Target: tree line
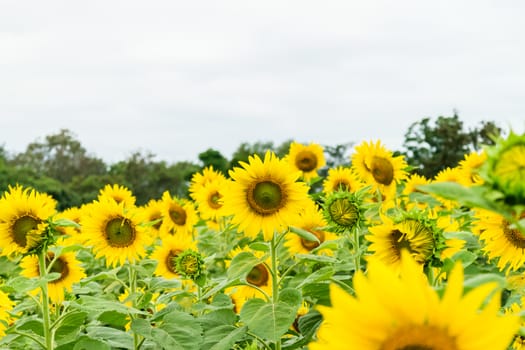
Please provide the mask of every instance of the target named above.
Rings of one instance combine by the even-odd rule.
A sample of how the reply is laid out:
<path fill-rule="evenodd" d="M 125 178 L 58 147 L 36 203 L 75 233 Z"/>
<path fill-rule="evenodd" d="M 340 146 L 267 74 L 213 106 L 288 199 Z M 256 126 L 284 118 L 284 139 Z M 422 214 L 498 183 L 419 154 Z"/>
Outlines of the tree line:
<path fill-rule="evenodd" d="M 247 161 L 249 156 L 255 154 L 262 156 L 267 150 L 271 150 L 281 157 L 287 154 L 292 139 L 276 145 L 272 142 L 242 142 L 229 159 L 216 149 L 210 148 L 198 154 L 199 163 L 186 161 L 171 163 L 155 160 L 155 154 L 148 152 L 134 152 L 127 159 L 109 164 L 88 152 L 69 129 L 61 129 L 56 133 L 30 143 L 23 152 L 10 154 L 5 145 L 0 147 L 0 191 L 6 191 L 9 185 L 21 184 L 46 193 L 57 199 L 60 210 L 90 202 L 96 198 L 100 189 L 107 184 L 118 184 L 128 187 L 136 197 L 138 206 L 145 204 L 151 199 L 159 199 L 164 191 L 169 191 L 173 195 L 187 198 L 189 182 L 194 173 L 210 166 L 228 176 L 228 170 L 238 166 L 240 161 Z M 493 144 L 493 138 L 505 132 L 492 121 L 483 121 L 475 127 L 467 128 L 456 113 L 452 116 L 426 117 L 412 124 L 405 133 L 402 149 L 393 151 L 397 155 L 404 155 L 413 172 L 431 178 L 444 168 L 456 166 L 466 153 L 480 150 L 483 144 Z M 323 145 L 327 166 L 319 172 L 323 177 L 329 168 L 349 165 L 351 148 L 354 144 L 350 139 L 348 143 L 333 145 Z"/>

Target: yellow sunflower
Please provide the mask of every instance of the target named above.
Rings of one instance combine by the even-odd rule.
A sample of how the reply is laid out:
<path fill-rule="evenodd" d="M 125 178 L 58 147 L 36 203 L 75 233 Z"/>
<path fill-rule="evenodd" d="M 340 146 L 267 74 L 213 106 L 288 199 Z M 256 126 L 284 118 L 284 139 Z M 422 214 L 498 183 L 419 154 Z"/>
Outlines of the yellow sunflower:
<path fill-rule="evenodd" d="M 80 263 L 72 252 L 62 253 L 57 259 L 52 252 L 48 252 L 46 259 L 46 267 L 53 262 L 48 271 L 61 274 L 58 279 L 48 282 L 48 293 L 51 301 L 55 303 L 60 303 L 64 300 L 65 292 L 71 292 L 73 284 L 77 283 L 86 276 L 83 269 L 80 265 Z M 40 276 L 39 260 L 37 255 L 28 255 L 23 258 L 20 263 L 22 270 L 21 274 L 26 277 L 30 278 Z"/>
<path fill-rule="evenodd" d="M 369 227 L 369 233 L 365 237 L 370 243 L 368 250 L 373 253 L 373 257 L 391 265 L 394 270 L 401 268 L 401 253 L 405 248 L 410 254 L 419 264 L 423 264 L 430 259 L 436 247 L 434 233 L 431 227 L 423 221 L 412 218 L 405 218 L 398 222 L 394 222 L 389 216 L 382 215 L 382 224 Z"/>
<path fill-rule="evenodd" d="M 107 184 L 104 188 L 99 191 L 98 200 L 104 200 L 104 198 L 108 198 L 113 200 L 119 203 L 123 203 L 127 207 L 134 206 L 136 199 L 132 192 L 126 187 L 121 185 L 115 184 L 111 185 Z"/>
<path fill-rule="evenodd" d="M 200 172 L 194 173 L 190 181 L 189 191 L 191 199 L 195 199 L 193 194 L 198 191 L 201 187 L 207 184 L 216 180 L 225 180 L 226 178 L 222 173 L 216 170 L 211 166 L 206 167 Z"/>
<path fill-rule="evenodd" d="M 11 311 L 14 306 L 14 302 L 9 298 L 9 295 L 0 290 L 0 339 L 5 336 L 5 330 L 10 322 L 11 320 L 11 316 L 9 312 L 10 311 Z"/>
<path fill-rule="evenodd" d="M 231 296 L 236 312 L 240 312 L 245 302 L 250 299 L 255 298 L 265 299 L 265 295 L 272 296 L 272 277 L 269 268 L 271 265 L 270 256 L 262 262 L 254 266 L 246 276 L 246 285 L 238 285 L 226 288 L 225 293 Z M 231 252 L 231 256 L 233 257 L 242 252 L 251 252 L 258 258 L 262 258 L 264 254 L 260 251 L 252 251 L 245 247 L 246 248 L 237 248 Z"/>
<path fill-rule="evenodd" d="M 486 152 L 482 151 L 483 152 L 472 152 L 464 156 L 464 159 L 459 162 L 458 167 L 463 174 L 460 176 L 459 180 L 462 185 L 466 186 L 483 184 L 484 181 L 480 175 L 480 170 L 487 160 L 487 156 Z"/>
<path fill-rule="evenodd" d="M 287 230 L 289 225 L 297 220 L 300 209 L 306 206 L 311 200 L 308 195 L 308 186 L 303 182 L 296 182 L 301 173 L 291 170 L 288 164 L 273 153 L 268 151 L 262 161 L 257 155 L 249 156 L 249 163 L 240 162 L 241 166 L 230 171 L 230 177 L 234 180 L 223 195 L 223 203 L 225 215 L 232 215 L 231 222 L 235 225 L 249 237 L 255 237 L 262 231 L 265 240 L 270 240 L 275 232 L 279 233 Z"/>
<path fill-rule="evenodd" d="M 161 276 L 167 279 L 180 278 L 180 273 L 177 271 L 175 259 L 183 252 L 189 249 L 193 250 L 197 250 L 197 246 L 196 241 L 193 240 L 191 236 L 187 235 L 170 236 L 163 237 L 161 244 L 157 245 L 151 255 L 151 259 L 157 260 L 157 265 L 154 274 L 158 276 Z"/>
<path fill-rule="evenodd" d="M 335 240 L 339 238 L 336 234 L 323 230 L 328 225 L 324 218 L 323 214 L 315 204 L 313 204 L 306 207 L 302 213 L 300 221 L 295 226 L 311 233 L 318 238 L 319 242 L 307 240 L 291 232 L 286 235 L 286 240 L 285 245 L 291 254 L 308 254 L 325 242 Z M 317 251 L 318 254 L 327 255 L 333 255 L 333 250 L 325 248 Z"/>
<path fill-rule="evenodd" d="M 318 340 L 308 346 L 310 350 L 328 349 L 333 350 L 357 349 L 362 350 L 406 350 L 410 349 L 433 350 L 477 350 L 481 349 L 502 350 L 506 349 L 519 327 L 519 318 L 513 315 L 500 315 L 500 294 L 496 283 L 483 284 L 463 295 L 463 271 L 461 263 L 457 263 L 451 273 L 445 290 L 442 296 L 431 287 L 421 270 L 421 266 L 408 255 L 403 253 L 400 275 L 395 274 L 389 266 L 376 259 L 369 262 L 367 275 L 358 270 L 352 281 L 356 296 L 348 294 L 338 286 L 332 285 L 330 291 L 331 307 L 323 306 L 318 307 L 323 317 L 323 321 L 318 331 Z"/>
<path fill-rule="evenodd" d="M 56 213 L 56 201 L 47 194 L 38 192 L 33 189 L 25 188 L 18 186 L 13 187 L 9 186 L 9 190 L 0 199 L 0 254 L 5 255 L 24 254 L 39 244 L 43 238 L 43 234 L 47 227 L 46 220 Z"/>
<path fill-rule="evenodd" d="M 525 302 L 525 297 L 521 297 L 519 302 L 512 303 L 509 307 L 505 308 L 505 314 L 520 314 L 523 310 L 523 306 Z M 514 335 L 511 348 L 514 350 L 525 350 L 525 336 L 521 334 L 523 332 L 519 332 Z M 522 316 L 521 321 L 521 328 L 524 329 L 525 327 L 525 320 Z"/>
<path fill-rule="evenodd" d="M 413 194 L 420 192 L 416 186 L 429 184 L 431 181 L 424 176 L 417 174 L 411 174 L 408 178 L 404 183 L 404 187 L 401 193 L 401 197 L 406 208 L 409 209 L 416 207 L 422 209 L 427 208 L 427 203 L 419 201 L 413 199 Z"/>
<path fill-rule="evenodd" d="M 291 167 L 295 171 L 300 171 L 304 180 L 308 181 L 318 176 L 318 170 L 325 166 L 326 162 L 324 156 L 324 151 L 322 146 L 315 143 L 311 143 L 308 145 L 302 144 L 294 141 L 290 145 L 289 152 L 284 159 L 288 161 Z"/>
<path fill-rule="evenodd" d="M 144 222 L 147 223 L 146 226 L 150 236 L 154 238 L 158 237 L 160 233 L 160 227 L 162 223 L 163 215 L 163 211 L 162 202 L 155 199 L 151 199 L 143 208 L 143 212 Z"/>
<path fill-rule="evenodd" d="M 381 141 L 373 142 L 366 142 L 366 141 L 355 147 L 355 152 L 352 156 L 352 163 L 351 167 L 355 172 L 367 185 L 371 185 L 376 189 L 378 189 L 383 196 L 389 198 L 395 194 L 397 183 L 407 178 L 407 173 L 405 169 L 407 166 L 403 156 L 393 156 L 392 152 L 384 147 Z"/>
<path fill-rule="evenodd" d="M 224 216 L 224 212 L 222 200 L 223 194 L 230 182 L 230 180 L 218 178 L 208 182 L 202 186 L 196 188 L 192 195 L 192 197 L 197 205 L 198 211 L 202 219 L 207 220 L 216 221 Z"/>
<path fill-rule="evenodd" d="M 152 240 L 150 236 L 146 233 L 146 228 L 141 220 L 142 214 L 138 208 L 134 207 L 125 207 L 123 202 L 119 203 L 113 200 L 106 199 L 101 201 L 96 201 L 89 207 L 90 211 L 89 215 L 84 215 L 81 221 L 82 225 L 82 232 L 86 236 L 87 244 L 91 245 L 96 258 L 105 257 L 107 266 L 123 265 L 126 261 L 133 262 L 145 255 L 145 246 L 150 244 Z"/>
<path fill-rule="evenodd" d="M 365 185 L 359 179 L 355 173 L 354 173 L 351 168 L 339 166 L 337 167 L 328 169 L 328 173 L 326 178 L 323 182 L 323 191 L 326 195 L 336 191 L 343 191 L 354 192 L 362 188 Z"/>
<path fill-rule="evenodd" d="M 525 235 L 512 225 L 501 215 L 497 213 L 480 209 L 476 211 L 475 218 L 476 219 L 473 223 L 473 233 L 477 234 L 482 242 L 482 249 L 489 258 L 497 261 L 497 266 L 501 271 L 505 270 L 507 273 L 519 269 L 525 262 Z"/>
<path fill-rule="evenodd" d="M 174 197 L 167 191 L 165 191 L 162 196 L 161 202 L 163 219 L 159 230 L 161 238 L 167 235 L 179 234 L 192 235 L 194 231 L 194 227 L 198 220 L 198 216 L 193 203 L 191 201 Z"/>

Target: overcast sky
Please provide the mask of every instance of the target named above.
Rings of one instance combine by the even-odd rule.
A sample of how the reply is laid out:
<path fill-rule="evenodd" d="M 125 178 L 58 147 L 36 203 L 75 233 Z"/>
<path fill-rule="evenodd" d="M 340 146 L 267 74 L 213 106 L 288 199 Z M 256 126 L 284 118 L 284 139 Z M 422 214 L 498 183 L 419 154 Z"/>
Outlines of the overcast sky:
<path fill-rule="evenodd" d="M 134 151 L 148 151 L 169 162 L 196 160 L 198 154 L 211 147 L 220 151 L 227 157 L 243 142 L 271 141 L 277 144 L 289 139 L 331 145 L 380 139 L 391 149 L 399 148 L 409 126 L 424 117 L 451 116 L 456 109 L 467 128 L 479 126 L 482 120 L 491 120 L 522 133 L 525 125 L 525 0 L 476 1 L 373 1 L 243 0 L 221 1 L 134 0 L 42 1 L 5 0 L 0 3 L 0 145 L 12 152 L 21 152 L 30 143 L 67 127 L 90 153 L 109 162 L 124 160 Z"/>

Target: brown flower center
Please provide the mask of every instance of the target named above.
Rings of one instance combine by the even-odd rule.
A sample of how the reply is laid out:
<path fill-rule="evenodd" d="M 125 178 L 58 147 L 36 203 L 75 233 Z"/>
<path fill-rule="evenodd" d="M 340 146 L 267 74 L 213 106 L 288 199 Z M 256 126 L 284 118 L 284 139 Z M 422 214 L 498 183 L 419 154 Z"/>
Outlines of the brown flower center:
<path fill-rule="evenodd" d="M 525 237 L 521 232 L 521 231 L 516 228 L 511 228 L 511 224 L 506 220 L 504 220 L 503 225 L 503 232 L 505 237 L 514 247 L 522 249 L 525 249 Z"/>
<path fill-rule="evenodd" d="M 252 269 L 248 274 L 246 278 L 247 282 L 256 286 L 259 287 L 267 285 L 269 280 L 269 273 L 267 269 L 264 264 L 259 264 L 252 268 Z"/>
<path fill-rule="evenodd" d="M 261 215 L 270 215 L 276 212 L 283 207 L 286 201 L 286 195 L 279 184 L 271 181 L 260 181 L 250 186 L 247 190 L 247 201 L 252 210 Z"/>
<path fill-rule="evenodd" d="M 134 226 L 129 219 L 121 217 L 117 217 L 108 221 L 105 228 L 106 238 L 107 241 L 110 246 L 120 248 L 127 247 L 133 244 L 136 238 L 136 230 Z"/>
<path fill-rule="evenodd" d="M 176 269 L 176 261 L 175 261 L 178 256 L 182 251 L 180 250 L 172 249 L 166 257 L 165 262 L 166 267 L 170 272 L 174 274 L 178 274 L 178 273 Z"/>
<path fill-rule="evenodd" d="M 376 182 L 387 186 L 391 184 L 394 178 L 394 169 L 392 163 L 388 159 L 381 157 L 374 156 L 372 160 L 371 167 L 370 171 Z"/>
<path fill-rule="evenodd" d="M 13 236 L 12 237 L 16 244 L 22 247 L 27 247 L 27 233 L 37 228 L 41 220 L 38 219 L 30 215 L 25 215 L 16 219 L 11 228 Z"/>
<path fill-rule="evenodd" d="M 297 168 L 304 172 L 309 172 L 316 169 L 318 162 L 318 160 L 316 156 L 313 152 L 306 150 L 304 150 L 297 153 L 295 160 L 295 164 Z"/>
<path fill-rule="evenodd" d="M 324 242 L 325 238 L 325 234 L 323 231 L 319 231 L 309 230 L 307 231 L 313 234 L 318 238 L 319 242 L 314 241 L 310 241 L 303 238 L 301 238 L 301 244 L 306 250 L 310 251 L 316 248 L 322 243 Z"/>
<path fill-rule="evenodd" d="M 185 225 L 187 218 L 187 214 L 185 210 L 180 205 L 173 203 L 170 208 L 169 213 L 169 215 L 172 221 L 177 225 L 181 226 Z"/>
<path fill-rule="evenodd" d="M 69 267 L 67 263 L 64 258 L 61 256 L 55 260 L 50 269 L 51 274 L 52 273 L 59 273 L 60 277 L 57 279 L 50 282 L 51 283 L 57 283 L 61 281 L 66 278 L 69 274 Z M 54 254 L 50 252 L 46 257 L 46 266 L 48 266 L 54 258 Z"/>
<path fill-rule="evenodd" d="M 429 325 L 408 325 L 398 329 L 385 340 L 381 345 L 380 350 L 458 350 L 455 338 L 448 334 L 445 330 Z"/>
<path fill-rule="evenodd" d="M 208 205 L 213 209 L 219 209 L 223 206 L 222 205 L 220 202 L 221 198 L 222 198 L 221 194 L 217 191 L 213 191 L 215 192 L 210 193 L 208 197 Z"/>

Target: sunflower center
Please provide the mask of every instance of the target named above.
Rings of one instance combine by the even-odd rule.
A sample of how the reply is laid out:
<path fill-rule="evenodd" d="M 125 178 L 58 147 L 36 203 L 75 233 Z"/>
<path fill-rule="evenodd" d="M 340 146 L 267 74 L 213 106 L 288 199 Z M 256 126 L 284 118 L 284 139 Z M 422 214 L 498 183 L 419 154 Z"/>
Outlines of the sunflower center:
<path fill-rule="evenodd" d="M 119 248 L 126 247 L 132 245 L 136 238 L 136 232 L 135 228 L 132 224 L 129 219 L 118 217 L 112 219 L 107 222 L 105 231 L 107 240 L 110 246 Z"/>
<path fill-rule="evenodd" d="M 423 263 L 432 255 L 435 244 L 432 232 L 424 225 L 416 220 L 408 220 L 401 224 L 404 232 L 398 229 L 393 230 L 391 233 L 391 243 L 397 257 L 400 258 L 402 249 L 407 249 L 417 262 Z"/>
<path fill-rule="evenodd" d="M 402 327 L 397 330 L 384 341 L 381 345 L 380 350 L 458 350 L 455 338 L 448 334 L 445 330 L 429 325 L 413 325 Z"/>
<path fill-rule="evenodd" d="M 334 191 L 350 191 L 351 189 L 351 187 L 349 183 L 343 180 L 341 180 L 336 182 L 335 181 L 333 188 Z"/>
<path fill-rule="evenodd" d="M 57 279 L 49 283 L 57 283 L 61 281 L 66 278 L 69 274 L 69 267 L 66 261 L 61 257 L 57 258 L 59 259 L 56 259 L 51 267 L 50 272 L 53 273 L 59 273 L 60 275 L 61 276 Z M 46 266 L 50 264 L 54 257 L 54 253 L 48 253 L 47 257 L 46 258 Z"/>
<path fill-rule="evenodd" d="M 220 202 L 221 198 L 222 198 L 221 194 L 217 191 L 216 191 L 212 193 L 211 193 L 208 198 L 208 205 L 213 209 L 219 209 L 223 206 L 222 205 Z"/>
<path fill-rule="evenodd" d="M 304 172 L 309 172 L 316 169 L 318 162 L 318 160 L 316 156 L 313 152 L 304 150 L 298 153 L 295 159 L 295 163 L 298 169 L 299 169 Z"/>
<path fill-rule="evenodd" d="M 248 188 L 247 195 L 247 200 L 251 208 L 257 213 L 261 215 L 269 215 L 274 213 L 284 206 L 285 196 L 280 185 L 271 181 L 261 181 Z"/>
<path fill-rule="evenodd" d="M 29 215 L 25 215 L 20 217 L 16 220 L 12 226 L 13 239 L 15 243 L 22 247 L 26 247 L 27 243 L 27 233 L 37 228 L 40 220 L 33 217 Z"/>
<path fill-rule="evenodd" d="M 316 248 L 322 243 L 323 243 L 325 239 L 325 233 L 321 231 L 317 231 L 309 230 L 307 231 L 313 234 L 318 238 L 319 242 L 307 240 L 303 238 L 301 238 L 301 244 L 306 250 L 310 251 Z"/>
<path fill-rule="evenodd" d="M 269 275 L 268 271 L 264 265 L 265 264 L 259 264 L 252 268 L 252 269 L 248 274 L 246 278 L 247 282 L 254 285 L 259 287 L 267 285 L 269 279 Z"/>
<path fill-rule="evenodd" d="M 355 203 L 352 202 L 346 198 L 337 198 L 328 206 L 328 211 L 333 222 L 341 226 L 350 228 L 354 226 L 357 222 L 359 218 L 359 210 Z"/>
<path fill-rule="evenodd" d="M 522 249 L 525 249 L 525 236 L 516 228 L 511 228 L 509 222 L 505 220 L 503 224 L 504 226 L 503 231 L 504 235 L 507 239 L 514 247 Z"/>
<path fill-rule="evenodd" d="M 166 257 L 165 262 L 166 267 L 170 272 L 174 274 L 178 274 L 178 273 L 176 269 L 176 259 L 178 255 L 183 251 L 179 250 L 172 249 Z"/>
<path fill-rule="evenodd" d="M 379 183 L 387 186 L 391 184 L 394 178 L 394 169 L 392 163 L 388 159 L 381 157 L 374 156 L 372 160 L 371 167 L 370 171 L 375 180 Z"/>
<path fill-rule="evenodd" d="M 174 205 L 170 208 L 169 215 L 171 219 L 175 224 L 180 226 L 185 225 L 187 217 L 186 211 L 180 206 L 178 205 Z"/>

